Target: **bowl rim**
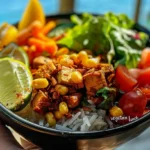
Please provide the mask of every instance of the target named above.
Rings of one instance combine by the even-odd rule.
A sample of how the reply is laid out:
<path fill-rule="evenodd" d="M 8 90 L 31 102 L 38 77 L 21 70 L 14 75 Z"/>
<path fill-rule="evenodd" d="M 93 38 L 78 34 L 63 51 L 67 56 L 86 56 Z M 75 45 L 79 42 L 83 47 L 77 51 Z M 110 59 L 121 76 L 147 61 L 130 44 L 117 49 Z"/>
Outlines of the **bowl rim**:
<path fill-rule="evenodd" d="M 16 123 L 22 126 L 31 130 L 46 134 L 53 135 L 60 137 L 67 138 L 81 139 L 85 139 L 102 138 L 107 137 L 115 135 L 126 132 L 126 131 L 130 130 L 147 121 L 150 121 L 150 112 L 146 114 L 140 118 L 137 119 L 124 125 L 117 127 L 109 129 L 107 129 L 99 131 L 81 132 L 82 131 L 63 131 L 56 129 L 50 128 L 43 126 L 41 126 L 35 123 L 29 121 L 19 116 L 13 112 L 9 110 L 4 106 L 0 103 L 0 113 L 1 113 L 6 117 L 10 118 L 12 120 Z"/>
<path fill-rule="evenodd" d="M 45 127 L 29 121 L 19 116 L 13 112 L 9 110 L 0 103 L 0 113 L 1 113 L 6 117 L 10 118 L 10 119 L 24 127 L 41 133 L 58 136 L 59 137 L 67 138 L 84 139 L 102 138 L 111 136 L 125 132 L 132 129 L 145 122 L 149 120 L 150 122 L 150 112 L 146 114 L 140 118 L 137 119 L 124 125 L 110 129 L 107 129 L 99 131 L 82 132 L 80 131 L 63 131 L 56 129 Z M 69 19 L 71 15 L 75 14 L 81 17 L 82 13 L 76 13 L 72 12 L 74 13 L 56 14 L 47 15 L 47 19 Z M 138 24 L 137 23 L 135 27 L 137 30 L 141 30 L 146 33 L 150 36 L 150 31 L 148 30 L 144 27 Z M 96 15 L 103 15 L 101 14 L 93 14 Z M 15 25 L 17 25 L 16 23 Z"/>

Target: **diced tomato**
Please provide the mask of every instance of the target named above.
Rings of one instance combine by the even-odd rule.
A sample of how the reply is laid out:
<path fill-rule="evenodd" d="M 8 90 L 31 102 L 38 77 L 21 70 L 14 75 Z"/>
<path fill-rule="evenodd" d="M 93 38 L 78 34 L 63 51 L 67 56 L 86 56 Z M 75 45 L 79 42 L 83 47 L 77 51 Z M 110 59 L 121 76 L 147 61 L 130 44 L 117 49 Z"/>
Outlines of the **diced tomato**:
<path fill-rule="evenodd" d="M 139 63 L 138 67 L 143 69 L 144 68 L 150 67 L 150 48 L 146 48 L 142 51 L 141 60 Z"/>
<path fill-rule="evenodd" d="M 126 67 L 120 65 L 120 66 L 117 67 L 116 72 L 116 76 L 115 81 L 116 79 L 116 84 L 120 90 L 124 91 L 122 92 L 127 92 L 132 90 L 136 85 L 137 84 L 137 80 L 131 75 Z"/>
<path fill-rule="evenodd" d="M 142 69 L 136 68 L 131 68 L 133 69 L 129 69 L 129 72 L 132 76 L 133 77 L 136 79 L 138 79 L 138 78 L 142 71 Z"/>
<path fill-rule="evenodd" d="M 147 85 L 150 86 L 150 66 L 149 68 L 143 69 L 142 70 L 142 71 L 139 76 L 138 78 L 138 82 L 141 88 L 142 87 Z"/>
<path fill-rule="evenodd" d="M 150 99 L 150 87 L 139 87 L 142 92 L 147 98 L 149 101 Z"/>
<path fill-rule="evenodd" d="M 147 99 L 145 95 L 144 95 L 140 89 L 135 89 L 123 95 L 119 101 L 119 106 L 123 111 L 124 115 L 132 117 L 140 117 L 142 116 L 145 109 L 147 103 Z"/>

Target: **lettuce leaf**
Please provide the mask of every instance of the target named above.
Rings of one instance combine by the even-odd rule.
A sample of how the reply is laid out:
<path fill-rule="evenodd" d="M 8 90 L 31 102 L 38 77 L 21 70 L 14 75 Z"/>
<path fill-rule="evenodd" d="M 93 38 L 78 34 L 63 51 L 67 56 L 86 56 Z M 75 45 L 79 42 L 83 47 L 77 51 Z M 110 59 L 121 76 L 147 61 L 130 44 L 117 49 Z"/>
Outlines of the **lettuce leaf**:
<path fill-rule="evenodd" d="M 96 55 L 101 54 L 105 57 L 105 61 L 110 63 L 114 63 L 115 67 L 120 64 L 124 64 L 127 68 L 132 68 L 137 66 L 138 62 L 139 58 L 140 60 L 141 51 L 145 46 L 149 36 L 144 33 L 135 31 L 132 28 L 134 24 L 134 22 L 125 15 L 124 14 L 116 15 L 112 13 L 108 13 L 103 16 L 94 16 L 90 14 L 83 14 L 81 18 L 76 15 L 71 16 L 71 19 L 74 24 L 76 24 L 72 29 L 68 30 L 65 37 L 58 41 L 59 46 L 65 46 L 72 50 L 76 51 L 77 52 L 81 50 L 86 49 L 90 50 Z"/>

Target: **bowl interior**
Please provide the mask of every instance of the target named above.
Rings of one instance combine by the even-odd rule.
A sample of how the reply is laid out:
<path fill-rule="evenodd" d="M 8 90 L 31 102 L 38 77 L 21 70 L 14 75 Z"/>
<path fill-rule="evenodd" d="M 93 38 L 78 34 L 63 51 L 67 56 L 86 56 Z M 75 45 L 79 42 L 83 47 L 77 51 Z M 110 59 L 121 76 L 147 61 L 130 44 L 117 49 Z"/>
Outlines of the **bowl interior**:
<path fill-rule="evenodd" d="M 11 120 L 13 120 L 15 123 L 20 124 L 24 127 L 27 128 L 43 133 L 48 134 L 53 134 L 62 137 L 70 137 L 80 139 L 89 138 L 89 139 L 93 138 L 104 137 L 115 135 L 129 130 L 133 128 L 150 119 L 150 113 L 145 114 L 144 116 L 125 125 L 124 125 L 111 129 L 104 130 L 100 131 L 80 132 L 74 131 L 76 132 L 70 131 L 63 131 L 51 128 L 44 127 L 26 120 L 19 116 L 7 109 L 1 104 L 0 105 L 0 112 L 5 116 Z M 69 14 L 67 14 L 55 15 L 47 16 L 47 20 L 51 20 L 51 19 L 55 20 L 60 19 L 69 19 L 70 17 L 73 13 Z M 137 31 L 142 31 L 150 35 L 150 31 L 146 29 L 138 24 L 135 24 L 134 29 L 139 30 Z M 147 46 L 150 46 L 150 37 L 149 40 L 147 42 Z M 80 15 L 82 14 L 77 14 Z"/>

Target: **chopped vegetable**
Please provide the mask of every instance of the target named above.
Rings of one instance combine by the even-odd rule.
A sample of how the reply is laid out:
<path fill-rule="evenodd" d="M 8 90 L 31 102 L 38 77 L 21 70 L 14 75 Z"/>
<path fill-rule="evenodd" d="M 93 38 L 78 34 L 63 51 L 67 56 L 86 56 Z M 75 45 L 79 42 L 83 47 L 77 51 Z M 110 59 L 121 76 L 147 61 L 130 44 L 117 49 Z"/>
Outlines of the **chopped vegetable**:
<path fill-rule="evenodd" d="M 113 106 L 109 111 L 111 116 L 115 117 L 122 116 L 123 116 L 123 112 L 122 109 L 116 106 Z"/>
<path fill-rule="evenodd" d="M 142 116 L 146 106 L 147 102 L 146 96 L 140 91 L 142 90 L 136 89 L 134 90 L 129 92 L 123 95 L 119 101 L 119 106 L 123 111 L 126 116 L 136 117 L 140 117 Z"/>
<path fill-rule="evenodd" d="M 119 64 L 123 64 L 127 66 L 129 68 L 136 67 L 138 63 L 138 61 L 140 57 L 141 51 L 145 46 L 148 37 L 146 34 L 142 33 L 137 33 L 136 31 L 132 30 L 131 29 L 134 23 L 127 16 L 123 15 L 118 15 L 118 16 L 111 13 L 108 13 L 103 16 L 93 16 L 89 14 L 85 14 L 80 18 L 76 16 L 72 16 L 72 21 L 77 24 L 76 25 L 73 29 L 71 29 L 67 32 L 66 36 L 58 41 L 58 44 L 65 46 L 76 51 L 79 51 L 83 49 L 89 49 L 95 53 L 96 54 L 101 54 L 106 55 L 106 57 L 109 63 L 115 62 L 115 66 L 118 66 Z M 137 34 L 139 38 L 137 40 Z M 123 22 L 121 21 L 125 19 Z M 97 37 L 96 39 L 93 37 Z"/>
<path fill-rule="evenodd" d="M 111 88 L 105 87 L 97 91 L 96 95 L 99 96 L 103 97 L 104 101 L 103 99 L 102 103 L 99 104 L 101 105 L 97 106 L 103 109 L 108 109 L 113 106 L 114 101 L 116 97 L 116 89 L 115 88 Z"/>
<path fill-rule="evenodd" d="M 121 65 L 117 67 L 116 72 L 116 79 L 115 77 L 117 86 L 121 91 L 126 92 L 131 91 L 136 85 L 137 84 L 137 80 L 133 77 L 132 76 L 129 72 L 127 68 L 123 66 L 121 66 Z"/>

